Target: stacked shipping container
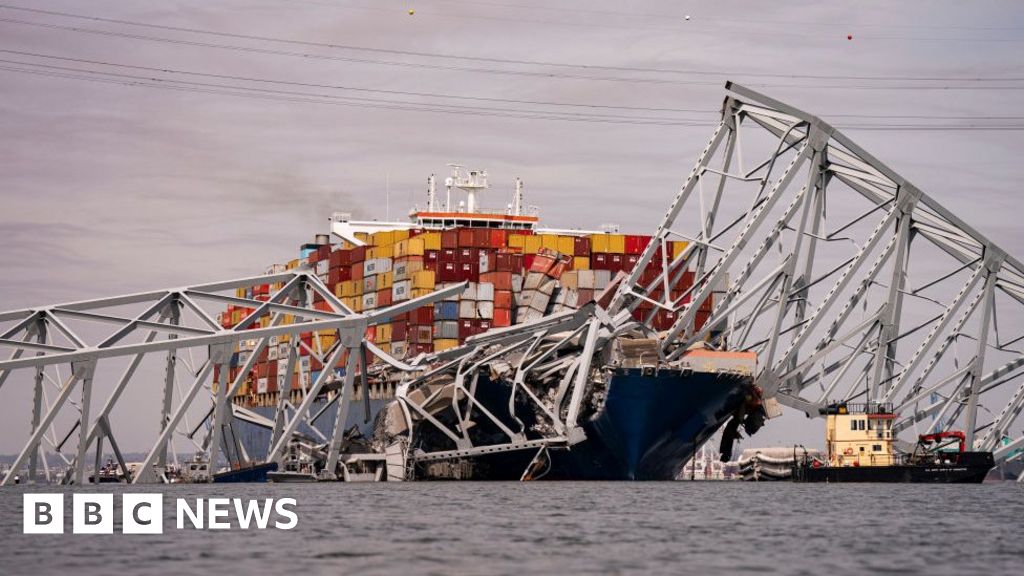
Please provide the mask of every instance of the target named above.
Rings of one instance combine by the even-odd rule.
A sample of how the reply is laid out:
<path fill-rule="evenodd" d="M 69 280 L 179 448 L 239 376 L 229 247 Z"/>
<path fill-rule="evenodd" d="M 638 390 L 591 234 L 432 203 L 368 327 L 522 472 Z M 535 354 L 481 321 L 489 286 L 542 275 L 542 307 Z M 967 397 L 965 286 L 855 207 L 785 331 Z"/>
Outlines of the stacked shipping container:
<path fill-rule="evenodd" d="M 398 359 L 456 347 L 469 337 L 497 327 L 528 321 L 558 310 L 574 308 L 596 299 L 619 272 L 630 272 L 651 240 L 649 236 L 610 234 L 578 235 L 535 234 L 531 232 L 481 228 L 459 228 L 441 231 L 403 230 L 380 232 L 359 237 L 367 246 L 357 247 L 347 244 L 304 247 L 300 258 L 272 270 L 291 269 L 306 263 L 350 310 L 364 312 L 416 298 L 453 283 L 468 282 L 468 288 L 456 298 L 420 308 L 367 330 L 366 338 Z M 242 394 L 258 405 L 273 402 L 287 373 L 288 336 L 277 337 L 261 354 L 244 384 Z M 302 334 L 299 357 L 291 376 L 293 394 L 300 383 L 306 388 L 323 368 L 317 359 L 335 343 L 337 333 Z M 633 312 L 636 319 L 650 318 L 655 329 L 667 329 L 675 320 L 675 315 L 644 302 Z M 223 327 L 236 326 L 253 309 L 230 307 L 220 316 Z M 235 379 L 256 342 L 240 346 L 233 356 L 231 378 Z M 264 301 L 281 286 L 263 285 L 239 292 L 239 296 Z M 684 272 L 670 288 L 673 298 L 681 298 L 693 281 L 692 273 Z M 642 273 L 641 282 L 650 283 L 661 270 L 662 258 L 655 258 Z M 702 306 L 696 322 L 702 326 L 711 310 L 711 301 Z M 672 242 L 670 260 L 685 250 L 686 242 Z M 313 306 L 330 312 L 330 306 L 317 296 Z M 665 286 L 657 287 L 651 297 L 661 298 Z M 268 326 L 270 317 L 263 317 L 254 326 Z"/>

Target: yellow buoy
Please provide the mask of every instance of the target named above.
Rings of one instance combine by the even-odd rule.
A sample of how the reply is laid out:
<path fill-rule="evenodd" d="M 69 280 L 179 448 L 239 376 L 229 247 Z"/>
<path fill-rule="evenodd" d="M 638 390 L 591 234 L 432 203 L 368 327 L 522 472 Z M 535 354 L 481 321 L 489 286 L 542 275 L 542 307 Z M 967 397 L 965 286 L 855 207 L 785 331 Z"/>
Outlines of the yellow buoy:
<path fill-rule="evenodd" d="M 414 11 L 413 9 L 409 9 L 408 12 L 409 16 L 414 15 Z"/>

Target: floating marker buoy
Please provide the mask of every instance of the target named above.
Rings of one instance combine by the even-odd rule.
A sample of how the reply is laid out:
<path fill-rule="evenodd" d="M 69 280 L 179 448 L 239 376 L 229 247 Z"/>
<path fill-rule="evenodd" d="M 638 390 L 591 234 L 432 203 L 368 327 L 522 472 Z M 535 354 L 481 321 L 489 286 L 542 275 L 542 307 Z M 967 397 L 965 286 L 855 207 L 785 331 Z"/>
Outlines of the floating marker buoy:
<path fill-rule="evenodd" d="M 851 35 L 847 35 L 847 39 L 850 40 L 852 40 L 853 36 Z"/>
<path fill-rule="evenodd" d="M 690 15 L 685 15 L 685 20 L 688 21 L 690 20 Z"/>
<path fill-rule="evenodd" d="M 408 13 L 410 16 L 414 15 L 414 10 L 409 8 Z"/>

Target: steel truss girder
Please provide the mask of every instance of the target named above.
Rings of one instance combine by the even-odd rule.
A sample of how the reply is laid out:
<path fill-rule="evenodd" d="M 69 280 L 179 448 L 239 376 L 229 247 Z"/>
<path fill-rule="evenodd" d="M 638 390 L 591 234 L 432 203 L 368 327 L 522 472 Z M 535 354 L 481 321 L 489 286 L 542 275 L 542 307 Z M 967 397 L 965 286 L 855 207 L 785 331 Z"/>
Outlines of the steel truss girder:
<path fill-rule="evenodd" d="M 1022 362 L 998 334 L 999 325 L 1020 325 L 1024 319 L 1024 264 L 820 118 L 731 82 L 718 125 L 634 269 L 618 288 L 612 307 L 631 311 L 641 300 L 679 314 L 663 345 L 667 358 L 675 358 L 700 339 L 731 347 L 735 336 L 759 353 L 759 382 L 770 396 L 783 389 L 779 401 L 814 415 L 828 402 L 846 398 L 887 401 L 908 410 L 923 400 L 922 391 L 947 394 L 942 400 L 900 416 L 900 428 L 939 415 L 933 426 L 954 424 L 942 419 L 952 414 L 976 446 L 993 447 L 999 434 L 1015 435 L 1024 386 L 1014 394 L 1005 383 L 1024 379 L 1015 372 Z M 647 287 L 637 283 L 644 264 L 655 261 L 669 236 L 695 239 L 676 262 L 663 261 L 657 280 Z M 652 303 L 651 289 L 688 267 L 695 275 L 694 285 L 686 289 L 687 304 L 663 291 L 664 297 Z M 959 368 L 954 350 L 958 341 L 971 340 L 973 352 L 965 368 Z M 716 178 L 712 210 L 705 206 L 701 185 L 708 176 Z M 830 382 L 804 376 L 818 361 L 829 366 Z M 702 305 L 718 293 L 699 330 L 694 324 Z M 680 228 L 677 219 L 692 212 L 693 232 Z M 838 260 L 845 263 L 811 283 L 816 269 L 831 268 Z M 933 320 L 903 334 L 900 327 L 919 324 L 922 311 Z M 729 222 L 723 230 L 710 230 L 709 222 Z M 753 170 L 743 166 L 753 149 L 755 160 Z M 830 287 L 815 286 L 838 271 Z M 753 131 L 765 132 L 769 138 L 751 138 Z M 769 248 L 779 250 L 778 261 L 770 257 Z M 985 370 L 988 363 L 1003 365 L 995 371 Z M 928 307 L 936 305 L 943 311 L 936 316 Z M 806 169 L 806 179 L 794 178 Z M 653 313 L 643 318 L 649 327 Z"/>

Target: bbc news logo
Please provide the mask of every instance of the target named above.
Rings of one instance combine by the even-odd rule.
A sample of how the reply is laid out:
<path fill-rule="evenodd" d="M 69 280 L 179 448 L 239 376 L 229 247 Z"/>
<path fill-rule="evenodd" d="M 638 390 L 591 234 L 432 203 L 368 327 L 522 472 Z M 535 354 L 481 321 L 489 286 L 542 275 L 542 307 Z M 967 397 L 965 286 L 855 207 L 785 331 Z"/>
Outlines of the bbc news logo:
<path fill-rule="evenodd" d="M 297 526 L 296 500 L 292 498 L 251 500 L 220 498 L 196 499 L 176 498 L 175 503 L 176 529 L 182 530 L 189 526 L 194 529 L 225 530 L 235 528 L 230 521 L 233 512 L 238 528 L 245 530 L 253 528 L 263 530 L 270 527 L 289 531 Z M 164 530 L 163 495 L 158 493 L 148 494 L 123 494 L 121 498 L 121 532 L 125 534 L 162 534 Z M 113 494 L 77 494 L 72 494 L 72 532 L 76 534 L 112 534 L 114 530 L 115 507 Z M 23 533 L 28 534 L 64 534 L 64 494 L 26 493 L 23 499 Z"/>

